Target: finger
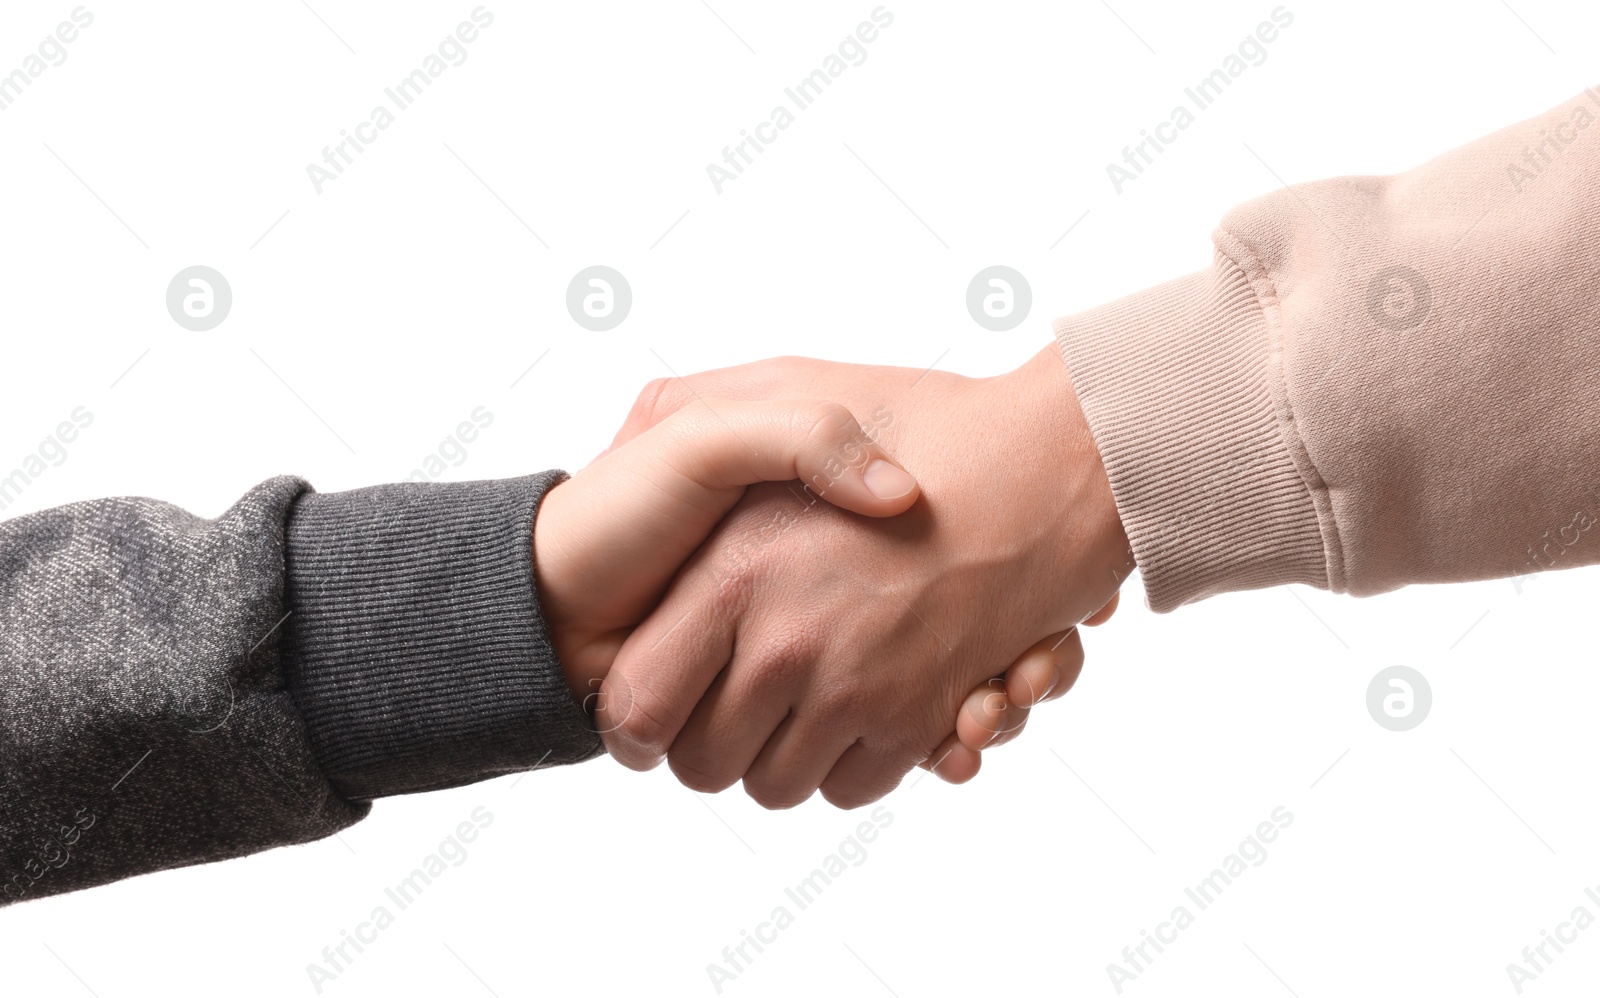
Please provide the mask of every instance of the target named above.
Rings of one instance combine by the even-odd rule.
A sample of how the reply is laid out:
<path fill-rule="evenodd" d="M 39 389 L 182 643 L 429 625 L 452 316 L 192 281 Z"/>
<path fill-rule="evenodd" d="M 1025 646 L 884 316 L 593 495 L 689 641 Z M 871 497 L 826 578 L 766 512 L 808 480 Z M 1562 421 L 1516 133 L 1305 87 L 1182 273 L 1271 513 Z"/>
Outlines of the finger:
<path fill-rule="evenodd" d="M 854 735 L 829 729 L 819 723 L 805 719 L 798 711 L 782 723 L 762 750 L 744 777 L 744 786 L 748 795 L 763 807 L 770 809 L 792 808 L 809 799 L 827 777 L 838 760 L 857 740 Z"/>
<path fill-rule="evenodd" d="M 964 746 L 975 751 L 996 747 L 1015 738 L 1025 726 L 1029 709 L 1037 704 L 1067 691 L 1055 689 L 1064 683 L 1068 688 L 1081 670 L 1083 656 L 1081 642 L 1075 628 L 1046 637 L 1024 652 L 1007 670 L 1004 676 L 990 680 L 971 691 L 958 712 L 955 735 Z"/>
<path fill-rule="evenodd" d="M 718 398 L 747 400 L 789 397 L 796 393 L 791 385 L 793 378 L 781 379 L 782 361 L 764 361 L 730 368 L 693 374 L 688 376 L 656 379 L 648 383 L 637 397 L 626 419 L 614 438 L 610 450 L 621 446 L 692 402 Z"/>
<path fill-rule="evenodd" d="M 771 737 L 789 714 L 790 700 L 781 689 L 773 689 L 769 679 L 748 668 L 740 668 L 738 661 L 723 670 L 692 712 L 668 751 L 668 764 L 683 785 L 703 793 L 718 793 L 742 779 Z"/>
<path fill-rule="evenodd" d="M 966 747 L 974 751 L 982 751 L 1000 746 L 1014 739 L 1026 725 L 1030 708 L 1016 705 L 1005 692 L 1005 680 L 1002 676 L 971 692 L 959 712 L 956 727 L 956 737 Z"/>
<path fill-rule="evenodd" d="M 635 400 L 621 427 L 604 453 L 617 449 L 653 426 L 663 418 L 670 415 L 693 397 L 681 389 L 673 393 L 672 386 L 677 379 L 659 378 L 647 383 Z M 684 401 L 676 401 L 679 393 Z"/>
<path fill-rule="evenodd" d="M 1006 723 L 1002 730 L 997 733 L 988 744 L 984 746 L 983 752 L 997 748 L 1014 740 L 1022 733 L 1026 726 L 1031 709 L 1013 706 L 1006 719 Z"/>
<path fill-rule="evenodd" d="M 728 593 L 732 587 L 717 587 L 709 571 L 690 580 L 685 576 L 651 616 L 629 634 L 605 678 L 595 705 L 597 728 L 609 753 L 621 764 L 635 770 L 651 770 L 666 755 L 691 712 L 732 656 L 734 637 Z"/>
<path fill-rule="evenodd" d="M 1082 669 L 1084 654 L 1078 628 L 1072 628 L 1040 641 L 1024 653 L 1008 670 L 1006 676 L 1006 691 L 1011 704 L 1028 707 L 1063 696 L 1076 681 Z"/>
<path fill-rule="evenodd" d="M 960 743 L 956 736 L 952 734 L 946 738 L 934 752 L 917 766 L 935 774 L 945 781 L 954 784 L 963 784 L 976 776 L 981 766 L 981 754 Z"/>
<path fill-rule="evenodd" d="M 956 715 L 955 734 L 961 744 L 977 752 L 988 746 L 1003 730 L 1014 712 L 1006 692 L 1006 683 L 1004 677 L 995 677 L 970 691 Z"/>
<path fill-rule="evenodd" d="M 1103 607 L 1088 618 L 1083 621 L 1083 626 L 1097 626 L 1109 620 L 1115 612 L 1119 604 L 1120 591 L 1114 594 Z"/>
<path fill-rule="evenodd" d="M 821 783 L 819 789 L 830 804 L 843 809 L 857 808 L 876 801 L 893 791 L 914 766 L 913 758 L 894 758 L 859 740 L 840 756 Z"/>

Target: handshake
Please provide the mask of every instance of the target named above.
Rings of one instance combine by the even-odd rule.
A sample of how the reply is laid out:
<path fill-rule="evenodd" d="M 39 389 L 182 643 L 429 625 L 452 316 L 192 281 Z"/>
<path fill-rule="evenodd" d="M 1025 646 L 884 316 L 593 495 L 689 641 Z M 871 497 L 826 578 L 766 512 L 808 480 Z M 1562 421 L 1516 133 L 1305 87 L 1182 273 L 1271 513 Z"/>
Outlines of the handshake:
<path fill-rule="evenodd" d="M 587 467 L 546 494 L 535 524 L 533 548 L 541 609 L 574 697 L 590 711 L 611 755 L 629 768 L 648 770 L 664 758 L 686 787 L 716 793 L 741 780 L 752 798 L 767 808 L 795 807 L 818 790 L 837 807 L 857 807 L 881 798 L 918 764 L 955 783 L 976 775 L 981 751 L 1016 736 L 1034 704 L 1065 694 L 1083 666 L 1078 626 L 1107 620 L 1133 561 L 1104 470 L 1059 354 L 1047 347 L 1016 371 L 993 378 L 784 358 L 647 385 L 610 448 Z"/>

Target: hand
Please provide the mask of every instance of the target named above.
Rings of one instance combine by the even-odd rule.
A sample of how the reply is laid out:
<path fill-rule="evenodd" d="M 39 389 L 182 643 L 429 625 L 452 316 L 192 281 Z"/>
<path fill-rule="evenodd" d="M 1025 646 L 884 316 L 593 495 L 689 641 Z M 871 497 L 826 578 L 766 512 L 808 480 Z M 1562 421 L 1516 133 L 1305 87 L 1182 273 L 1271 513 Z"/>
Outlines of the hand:
<path fill-rule="evenodd" d="M 962 707 L 953 741 L 948 739 L 941 751 L 958 744 L 972 759 L 982 752 L 1013 740 L 1025 727 L 1031 708 L 1038 704 L 1064 696 L 1075 684 L 1081 672 L 1084 656 L 1080 638 L 1075 627 L 1062 636 L 1039 643 L 1009 668 L 1004 676 L 996 677 L 969 693 Z M 1083 622 L 1083 626 L 1096 626 L 1112 618 L 1118 603 L 1118 596 L 1114 595 L 1105 606 Z M 959 751 L 949 758 L 958 764 L 964 757 Z M 950 782 L 961 782 L 942 773 Z"/>
<path fill-rule="evenodd" d="M 1012 374 L 980 381 L 937 372 L 784 359 L 651 384 L 616 439 L 619 446 L 691 401 L 718 411 L 730 400 L 820 395 L 843 399 L 855 412 L 868 412 L 874 441 L 893 450 L 922 486 L 924 500 L 896 519 L 871 523 L 828 509 L 809 495 L 828 496 L 827 476 L 808 481 L 807 493 L 778 486 L 755 487 L 686 567 L 659 608 L 628 637 L 603 685 L 602 726 L 609 751 L 627 766 L 647 769 L 666 756 L 681 781 L 712 793 L 743 779 L 748 793 L 767 807 L 793 807 L 817 789 L 839 806 L 859 806 L 887 794 L 911 767 L 936 753 L 967 695 L 1037 643 L 1060 635 L 1108 605 L 1132 563 L 1102 466 L 1059 357 L 1047 349 Z"/>
<path fill-rule="evenodd" d="M 864 516 L 894 516 L 915 504 L 918 485 L 879 445 L 863 438 L 858 421 L 846 407 L 832 403 L 793 399 L 777 402 L 751 402 L 685 406 L 624 445 L 616 445 L 571 479 L 554 487 L 544 497 L 534 526 L 534 559 L 544 617 L 574 697 L 582 704 L 592 699 L 629 631 L 653 609 L 675 573 L 752 483 L 834 474 L 827 500 Z M 842 452 L 852 455 L 848 466 L 823 469 Z"/>

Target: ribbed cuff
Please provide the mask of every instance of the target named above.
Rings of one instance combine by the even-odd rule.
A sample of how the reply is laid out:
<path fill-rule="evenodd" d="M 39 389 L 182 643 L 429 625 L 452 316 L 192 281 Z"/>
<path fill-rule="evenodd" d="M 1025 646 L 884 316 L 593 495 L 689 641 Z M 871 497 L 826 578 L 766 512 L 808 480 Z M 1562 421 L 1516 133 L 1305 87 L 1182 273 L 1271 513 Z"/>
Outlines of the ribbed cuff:
<path fill-rule="evenodd" d="M 1296 463 L 1292 422 L 1282 396 L 1277 354 L 1280 344 L 1262 300 L 1272 292 L 1262 275 L 1252 277 L 1221 251 L 1213 268 L 1055 322 L 1054 329 L 1077 394 L 1106 467 L 1114 498 L 1142 575 L 1150 608 L 1162 613 L 1218 593 L 1298 582 L 1328 588 L 1328 560 L 1308 477 Z"/>
<path fill-rule="evenodd" d="M 284 662 L 292 693 L 308 728 L 314 752 L 328 779 L 348 799 L 359 800 L 456 786 L 515 771 L 584 760 L 601 752 L 601 743 L 584 711 L 573 701 L 540 612 L 533 568 L 532 528 L 543 493 L 566 476 L 556 470 L 524 478 L 463 483 L 403 483 L 301 497 L 289 515 L 286 542 L 287 579 Z"/>

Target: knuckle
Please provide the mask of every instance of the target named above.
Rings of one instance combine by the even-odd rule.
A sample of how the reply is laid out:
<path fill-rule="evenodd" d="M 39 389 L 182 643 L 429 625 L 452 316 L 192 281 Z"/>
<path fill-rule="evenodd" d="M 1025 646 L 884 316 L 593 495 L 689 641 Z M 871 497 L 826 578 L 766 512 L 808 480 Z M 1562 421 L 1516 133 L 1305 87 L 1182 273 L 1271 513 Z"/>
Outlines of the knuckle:
<path fill-rule="evenodd" d="M 851 410 L 841 403 L 828 400 L 815 400 L 809 402 L 798 411 L 797 415 L 810 429 L 813 434 L 829 442 L 839 441 L 856 436 L 859 432 L 859 424 Z"/>
<path fill-rule="evenodd" d="M 674 411 L 676 407 L 670 405 L 673 398 L 673 379 L 665 378 L 656 378 L 647 383 L 636 398 L 628 418 L 630 422 L 641 422 L 645 425 L 652 425 L 663 415 Z"/>
<path fill-rule="evenodd" d="M 831 786 L 825 783 L 821 790 L 824 799 L 833 806 L 842 810 L 853 810 L 875 802 L 883 797 L 887 791 L 877 791 L 852 785 L 844 786 Z"/>
<path fill-rule="evenodd" d="M 840 403 L 829 401 L 813 401 L 798 410 L 795 417 L 804 429 L 805 443 L 801 450 L 810 466 L 807 484 L 815 487 L 820 484 L 825 488 L 844 474 L 845 470 L 864 461 L 868 444 L 860 425 L 852 411 Z"/>
<path fill-rule="evenodd" d="M 777 639 L 760 651 L 755 673 L 760 684 L 767 688 L 789 688 L 801 682 L 810 674 L 816 655 L 813 643 L 807 636 L 793 635 Z"/>
<path fill-rule="evenodd" d="M 613 732 L 623 744 L 639 754 L 646 754 L 658 757 L 666 753 L 670 747 L 674 731 L 647 709 L 637 697 L 628 704 L 627 714 L 614 726 Z"/>
<path fill-rule="evenodd" d="M 745 603 L 745 595 L 749 590 L 749 584 L 752 573 L 750 565 L 737 554 L 731 554 L 727 560 L 719 561 L 717 568 L 719 586 L 708 596 L 707 607 L 715 619 L 724 620 L 734 618 Z"/>
<path fill-rule="evenodd" d="M 745 793 L 757 804 L 767 810 L 786 810 L 794 808 L 808 800 L 814 792 L 813 788 L 798 788 L 767 780 L 754 780 L 746 777 L 744 784 Z"/>
<path fill-rule="evenodd" d="M 819 716 L 829 718 L 836 726 L 849 725 L 866 710 L 870 708 L 871 695 L 851 681 L 837 681 L 823 684 L 815 694 Z"/>
<path fill-rule="evenodd" d="M 915 757 L 889 752 L 863 744 L 869 754 L 855 759 L 846 772 L 836 772 L 823 782 L 821 789 L 824 798 L 831 804 L 842 809 L 851 810 L 877 802 L 898 787 L 904 778 L 916 765 Z"/>
<path fill-rule="evenodd" d="M 793 384 L 797 379 L 816 374 L 823 364 L 814 358 L 789 354 L 757 361 L 749 365 L 749 369 L 766 383 L 774 388 L 786 384 Z"/>
<path fill-rule="evenodd" d="M 680 751 L 673 751 L 668 754 L 668 764 L 675 777 L 686 787 L 699 793 L 712 794 L 719 793 L 738 781 L 738 774 L 721 775 L 708 771 L 698 764 L 698 759 L 686 758 L 687 753 Z"/>
<path fill-rule="evenodd" d="M 705 607 L 713 620 L 726 621 L 736 620 L 747 605 L 754 587 L 756 573 L 756 558 L 759 552 L 746 543 L 738 541 L 719 545 L 714 556 L 709 559 L 708 566 L 715 584 L 705 596 Z"/>

